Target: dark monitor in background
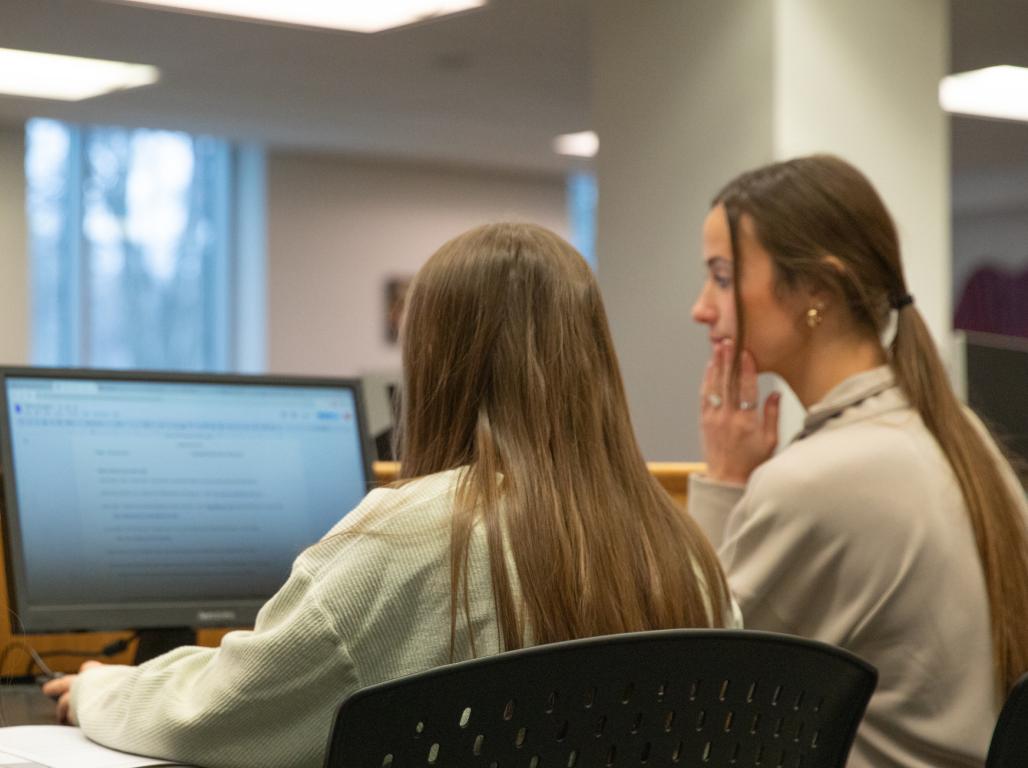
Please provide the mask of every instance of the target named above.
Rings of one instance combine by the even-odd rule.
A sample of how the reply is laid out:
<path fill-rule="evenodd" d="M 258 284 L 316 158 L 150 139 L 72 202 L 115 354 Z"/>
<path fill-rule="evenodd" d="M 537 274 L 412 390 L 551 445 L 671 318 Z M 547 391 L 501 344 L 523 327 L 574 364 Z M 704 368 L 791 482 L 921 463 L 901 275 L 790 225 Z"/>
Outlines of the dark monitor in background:
<path fill-rule="evenodd" d="M 400 404 L 399 389 L 402 375 L 399 371 L 387 372 L 366 373 L 361 377 L 361 381 L 367 409 L 369 432 L 372 438 L 376 458 L 381 461 L 394 461 L 398 458 L 395 454 L 395 442 L 396 426 L 399 422 L 400 414 Z"/>
<path fill-rule="evenodd" d="M 957 384 L 963 386 L 962 394 L 968 404 L 997 436 L 1023 470 L 1028 464 L 1028 339 L 976 332 L 962 331 L 956 336 Z"/>
<path fill-rule="evenodd" d="M 364 497 L 371 481 L 370 453 L 360 384 L 354 380 L 17 368 L 0 369 L 0 454 L 6 507 L 3 524 L 12 627 L 19 634 L 86 630 L 141 630 L 139 656 L 149 656 L 194 637 L 196 627 L 252 625 L 258 609 L 287 579 L 293 558 L 323 535 Z"/>

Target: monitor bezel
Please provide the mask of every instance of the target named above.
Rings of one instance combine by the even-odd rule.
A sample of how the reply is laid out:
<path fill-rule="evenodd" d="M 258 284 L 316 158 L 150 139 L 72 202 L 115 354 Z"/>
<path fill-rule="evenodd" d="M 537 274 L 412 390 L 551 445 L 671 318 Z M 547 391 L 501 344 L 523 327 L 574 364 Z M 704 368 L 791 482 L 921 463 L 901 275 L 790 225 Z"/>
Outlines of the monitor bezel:
<path fill-rule="evenodd" d="M 353 392 L 365 483 L 365 493 L 374 486 L 373 457 L 362 386 L 359 378 L 278 374 L 253 374 L 40 367 L 34 366 L 0 366 L 0 486 L 0 524 L 2 528 L 4 567 L 7 584 L 8 612 L 12 634 L 37 634 L 88 631 L 142 630 L 175 627 L 239 627 L 252 625 L 260 608 L 271 595 L 260 599 L 209 601 L 202 605 L 197 601 L 168 602 L 161 604 L 133 604 L 128 608 L 113 604 L 93 603 L 65 611 L 51 608 L 35 608 L 27 601 L 27 582 L 20 518 L 7 393 L 7 382 L 12 379 L 46 379 L 240 385 L 348 389 Z"/>

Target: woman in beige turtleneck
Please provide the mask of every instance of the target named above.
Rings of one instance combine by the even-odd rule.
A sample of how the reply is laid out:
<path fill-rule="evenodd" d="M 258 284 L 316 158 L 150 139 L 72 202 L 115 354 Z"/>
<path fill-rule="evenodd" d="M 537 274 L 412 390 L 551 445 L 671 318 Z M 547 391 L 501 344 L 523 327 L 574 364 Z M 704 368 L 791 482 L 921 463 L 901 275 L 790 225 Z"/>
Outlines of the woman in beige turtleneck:
<path fill-rule="evenodd" d="M 876 665 L 881 677 L 851 753 L 850 768 L 941 768 L 983 765 L 1000 703 L 1012 682 L 1028 668 L 1028 511 L 1024 491 L 982 424 L 958 402 L 904 278 L 895 227 L 879 196 L 861 172 L 835 157 L 813 156 L 767 166 L 737 177 L 717 196 L 704 224 L 703 249 L 709 277 L 693 309 L 693 318 L 709 327 L 713 352 L 700 393 L 707 474 L 692 481 L 689 507 L 717 547 L 747 627 L 802 635 L 841 645 Z M 776 456 L 778 396 L 758 408 L 757 372 L 781 375 L 808 411 L 803 431 Z"/>

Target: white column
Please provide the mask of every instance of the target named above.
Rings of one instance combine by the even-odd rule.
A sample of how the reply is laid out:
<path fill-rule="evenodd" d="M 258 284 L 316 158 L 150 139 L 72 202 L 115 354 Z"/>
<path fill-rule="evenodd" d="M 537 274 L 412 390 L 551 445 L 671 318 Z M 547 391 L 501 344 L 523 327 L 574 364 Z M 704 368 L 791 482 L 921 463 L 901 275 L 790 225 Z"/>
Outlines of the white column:
<path fill-rule="evenodd" d="M 778 159 L 817 152 L 833 152 L 852 162 L 872 180 L 897 222 L 908 285 L 937 343 L 948 358 L 952 326 L 949 143 L 948 121 L 938 104 L 937 89 L 948 62 L 948 4 L 942 0 L 776 0 L 775 154 Z M 802 407 L 790 396 L 783 409 L 783 432 L 792 435 L 802 422 Z"/>
<path fill-rule="evenodd" d="M 699 246 L 701 221 L 717 189 L 741 170 L 775 160 L 816 152 L 834 152 L 860 167 L 877 186 L 898 222 L 910 288 L 938 341 L 948 340 L 950 322 L 949 164 L 947 120 L 936 103 L 937 81 L 945 74 L 948 46 L 948 7 L 945 0 L 721 0 L 709 2 L 597 0 L 593 14 L 594 126 L 600 136 L 598 234 L 599 274 L 624 371 L 637 432 L 647 459 L 693 459 L 699 456 L 695 394 L 708 351 L 704 332 L 692 325 L 687 313 L 702 281 Z M 783 434 L 792 434 L 803 416 L 796 402 L 784 409 Z"/>

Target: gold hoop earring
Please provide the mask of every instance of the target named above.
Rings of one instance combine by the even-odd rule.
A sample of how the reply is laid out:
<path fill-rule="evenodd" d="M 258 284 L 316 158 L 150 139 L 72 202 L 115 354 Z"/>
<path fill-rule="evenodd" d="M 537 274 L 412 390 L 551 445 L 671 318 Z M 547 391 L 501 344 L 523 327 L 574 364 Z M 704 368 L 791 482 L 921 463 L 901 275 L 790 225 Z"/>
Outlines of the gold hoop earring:
<path fill-rule="evenodd" d="M 806 311 L 806 323 L 808 327 L 812 329 L 816 328 L 822 324 L 824 318 L 821 307 L 813 306 Z"/>

